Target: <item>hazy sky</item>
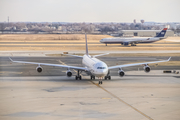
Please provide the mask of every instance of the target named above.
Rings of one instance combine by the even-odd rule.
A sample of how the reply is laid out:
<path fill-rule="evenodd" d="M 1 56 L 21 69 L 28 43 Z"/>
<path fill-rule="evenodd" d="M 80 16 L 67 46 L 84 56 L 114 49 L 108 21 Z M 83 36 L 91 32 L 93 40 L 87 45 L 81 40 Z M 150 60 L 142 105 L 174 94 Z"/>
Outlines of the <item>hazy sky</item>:
<path fill-rule="evenodd" d="M 11 22 L 132 22 L 135 18 L 139 22 L 142 18 L 146 21 L 163 22 L 180 22 L 180 0 L 0 0 L 0 22 L 7 21 L 7 17 L 9 16 Z"/>

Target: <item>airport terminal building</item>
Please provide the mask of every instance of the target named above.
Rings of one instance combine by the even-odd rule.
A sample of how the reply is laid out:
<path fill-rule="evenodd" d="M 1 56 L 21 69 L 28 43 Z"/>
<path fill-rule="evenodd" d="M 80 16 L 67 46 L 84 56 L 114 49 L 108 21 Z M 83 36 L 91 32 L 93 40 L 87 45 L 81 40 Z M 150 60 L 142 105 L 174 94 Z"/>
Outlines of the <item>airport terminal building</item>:
<path fill-rule="evenodd" d="M 160 33 L 162 31 L 160 30 L 122 30 L 123 36 L 132 36 L 147 37 L 153 37 Z M 167 30 L 165 37 L 172 36 L 174 36 L 174 31 L 170 30 Z"/>

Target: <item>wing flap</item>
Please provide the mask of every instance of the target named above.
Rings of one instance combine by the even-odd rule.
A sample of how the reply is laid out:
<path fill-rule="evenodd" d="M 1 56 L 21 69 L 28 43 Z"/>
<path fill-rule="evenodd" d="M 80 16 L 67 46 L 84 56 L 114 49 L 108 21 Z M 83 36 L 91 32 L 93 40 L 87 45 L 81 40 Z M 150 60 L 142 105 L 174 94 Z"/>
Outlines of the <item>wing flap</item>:
<path fill-rule="evenodd" d="M 144 41 L 141 39 L 139 40 L 127 40 L 123 42 L 129 42 L 130 44 L 136 42 L 136 43 Z"/>

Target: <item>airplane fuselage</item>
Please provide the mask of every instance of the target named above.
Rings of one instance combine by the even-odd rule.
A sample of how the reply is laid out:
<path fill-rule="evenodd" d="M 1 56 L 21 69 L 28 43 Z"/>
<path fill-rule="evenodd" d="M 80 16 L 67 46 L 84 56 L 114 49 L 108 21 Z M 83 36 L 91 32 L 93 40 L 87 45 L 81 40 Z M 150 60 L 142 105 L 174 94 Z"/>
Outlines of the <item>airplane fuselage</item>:
<path fill-rule="evenodd" d="M 153 37 L 149 38 L 151 37 L 142 37 L 140 38 L 105 38 L 100 40 L 101 43 L 110 44 L 121 44 L 125 42 L 129 42 L 130 40 L 130 43 L 150 43 L 158 41 L 162 39 L 163 38 Z"/>
<path fill-rule="evenodd" d="M 103 77 L 107 75 L 108 71 L 108 65 L 107 67 L 106 63 L 103 62 L 96 58 L 93 58 L 89 55 L 84 55 L 82 60 L 82 64 L 87 68 L 91 75 L 98 77 Z"/>

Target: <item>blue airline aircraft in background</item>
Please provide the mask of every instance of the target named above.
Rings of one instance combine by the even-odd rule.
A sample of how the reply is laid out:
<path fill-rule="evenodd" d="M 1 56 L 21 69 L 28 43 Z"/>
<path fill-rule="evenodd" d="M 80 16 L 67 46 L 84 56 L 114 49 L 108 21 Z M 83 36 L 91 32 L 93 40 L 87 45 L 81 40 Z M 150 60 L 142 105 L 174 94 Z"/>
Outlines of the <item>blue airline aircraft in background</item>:
<path fill-rule="evenodd" d="M 167 29 L 168 28 L 164 28 L 157 36 L 153 37 L 148 37 L 132 38 L 122 38 L 118 37 L 112 38 L 104 38 L 100 40 L 100 42 L 106 44 L 107 47 L 107 44 L 120 44 L 125 46 L 129 46 L 127 45 L 131 44 L 131 46 L 136 46 L 136 44 L 141 43 L 150 43 L 155 42 L 166 38 L 164 37 L 166 33 Z"/>

